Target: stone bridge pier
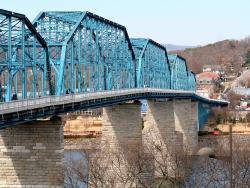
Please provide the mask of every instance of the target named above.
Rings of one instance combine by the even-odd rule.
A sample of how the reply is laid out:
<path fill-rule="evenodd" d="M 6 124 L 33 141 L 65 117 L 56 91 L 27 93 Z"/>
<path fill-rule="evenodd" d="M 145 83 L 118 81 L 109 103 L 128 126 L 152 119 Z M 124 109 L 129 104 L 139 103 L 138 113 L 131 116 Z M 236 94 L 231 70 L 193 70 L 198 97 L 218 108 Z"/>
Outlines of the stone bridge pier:
<path fill-rule="evenodd" d="M 144 127 L 142 133 L 144 151 L 148 153 L 153 156 L 154 162 L 154 175 L 156 179 L 161 177 L 166 176 L 170 178 L 182 178 L 183 173 L 181 169 L 180 162 L 177 162 L 184 159 L 183 156 L 194 153 L 198 143 L 198 103 L 187 99 L 185 100 L 178 100 L 148 100 L 148 111 L 144 119 Z"/>
<path fill-rule="evenodd" d="M 103 108 L 103 131 L 101 149 L 101 153 L 97 157 L 102 157 L 102 165 L 106 166 L 104 174 L 105 176 L 104 181 L 109 183 L 106 187 L 120 188 L 141 187 L 155 187 L 155 177 L 161 177 L 163 174 L 171 177 L 178 176 L 178 167 L 175 162 L 181 152 L 186 151 L 191 154 L 195 151 L 198 140 L 197 132 L 198 128 L 198 103 L 187 99 L 165 100 L 158 101 L 152 100 L 148 100 L 149 107 L 148 112 L 143 121 L 141 114 L 141 105 L 139 101 L 121 104 Z M 9 128 L 0 130 L 0 187 L 12 188 L 21 187 L 64 187 L 64 171 L 63 160 L 64 156 L 63 135 L 63 128 L 61 118 L 55 117 L 48 120 L 39 120 Z M 95 186 L 97 180 L 90 174 L 89 179 L 91 188 L 91 182 L 95 182 Z"/>
<path fill-rule="evenodd" d="M 164 100 L 158 101 L 152 100 L 148 100 L 149 108 L 147 114 L 144 118 L 141 117 L 140 108 L 141 103 L 128 103 L 117 105 L 110 107 L 103 108 L 103 126 L 102 141 L 103 145 L 102 150 L 102 154 L 106 153 L 104 157 L 109 168 L 108 172 L 114 180 L 113 187 L 131 187 L 140 186 L 142 182 L 153 187 L 155 186 L 155 178 L 161 178 L 162 175 L 177 178 L 181 177 L 182 175 L 179 171 L 178 162 L 175 160 L 181 160 L 181 154 L 191 154 L 195 151 L 198 141 L 198 134 L 197 130 L 198 126 L 198 103 L 187 99 L 184 100 Z M 135 172 L 141 174 L 135 178 L 139 179 L 139 183 L 135 181 L 131 181 L 117 177 L 115 178 L 116 174 L 123 173 L 122 177 L 136 175 L 129 173 Z"/>
<path fill-rule="evenodd" d="M 199 121 L 199 117 L 198 102 L 194 101 L 191 101 L 191 99 L 178 99 L 180 100 L 175 100 L 173 101 L 174 105 L 174 112 L 175 126 L 175 130 L 183 134 L 183 144 L 185 152 L 192 154 L 196 150 L 198 143 L 198 137 Z"/>
<path fill-rule="evenodd" d="M 144 162 L 150 160 L 147 155 L 145 155 L 142 149 L 142 122 L 140 109 L 141 105 L 139 101 L 135 101 L 134 103 L 127 103 L 118 105 L 114 105 L 110 107 L 103 108 L 103 125 L 102 142 L 104 146 L 102 150 L 102 153 L 108 152 L 108 160 L 105 161 L 109 164 L 109 169 L 107 173 L 111 175 L 112 180 L 106 180 L 109 181 L 113 181 L 112 187 L 116 188 L 125 187 L 123 188 L 138 187 L 144 187 L 141 185 L 147 185 L 150 187 L 154 187 L 153 184 L 154 178 L 152 175 L 153 170 L 150 168 L 154 167 Z"/>
<path fill-rule="evenodd" d="M 155 169 L 154 171 L 154 175 L 156 178 L 160 178 L 164 175 L 169 177 L 173 177 L 176 173 L 175 171 L 177 167 L 174 160 L 182 153 L 183 149 L 183 139 L 182 133 L 175 131 L 174 105 L 173 101 L 160 101 L 148 100 L 148 110 L 147 114 L 144 118 L 144 127 L 142 132 L 143 136 L 143 143 L 144 151 L 148 153 L 153 156 Z"/>
<path fill-rule="evenodd" d="M 0 187 L 5 188 L 32 187 L 32 188 L 41 187 L 45 188 L 48 187 L 64 187 L 64 181 L 63 152 L 64 151 L 63 144 L 63 128 L 61 120 L 56 117 L 50 120 L 38 121 L 34 121 L 31 123 L 27 123 L 10 128 L 0 129 Z"/>

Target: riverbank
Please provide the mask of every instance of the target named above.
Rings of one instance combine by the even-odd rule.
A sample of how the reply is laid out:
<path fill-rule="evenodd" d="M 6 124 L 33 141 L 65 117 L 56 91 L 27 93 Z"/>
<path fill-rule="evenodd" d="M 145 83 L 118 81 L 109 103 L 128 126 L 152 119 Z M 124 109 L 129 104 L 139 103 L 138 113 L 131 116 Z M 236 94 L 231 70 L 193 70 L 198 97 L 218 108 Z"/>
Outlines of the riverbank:
<path fill-rule="evenodd" d="M 244 134 L 250 134 L 250 124 L 248 123 L 235 123 L 237 124 L 232 124 L 232 131 L 233 133 Z M 229 128 L 230 124 L 221 124 L 217 125 L 217 128 L 223 132 L 227 133 L 229 132 Z"/>

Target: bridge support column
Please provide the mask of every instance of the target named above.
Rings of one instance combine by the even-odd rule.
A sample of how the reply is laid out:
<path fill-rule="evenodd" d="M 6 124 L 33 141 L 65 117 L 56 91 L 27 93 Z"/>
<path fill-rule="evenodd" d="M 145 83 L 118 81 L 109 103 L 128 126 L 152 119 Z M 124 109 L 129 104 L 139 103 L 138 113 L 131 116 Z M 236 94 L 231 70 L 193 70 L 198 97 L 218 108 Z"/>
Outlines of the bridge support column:
<path fill-rule="evenodd" d="M 64 185 L 63 148 L 63 131 L 61 119 L 55 117 L 54 120 L 36 121 L 16 126 L 12 128 L 8 128 L 0 130 L 0 187 L 16 188 L 17 187 L 63 187 Z"/>
<path fill-rule="evenodd" d="M 173 101 L 158 101 L 148 100 L 148 110 L 146 115 L 144 118 L 143 141 L 144 150 L 153 156 L 155 165 L 155 172 L 154 176 L 158 179 L 160 179 L 164 176 L 164 178 L 176 178 L 177 172 L 177 166 L 175 160 L 181 155 L 183 147 L 182 146 L 183 142 L 182 137 L 182 133 L 176 132 L 175 129 L 175 123 L 174 114 L 173 107 L 174 109 Z"/>
<path fill-rule="evenodd" d="M 149 185 L 150 180 L 147 178 L 153 178 L 151 175 L 152 170 L 144 169 L 150 167 L 144 163 L 148 157 L 142 154 L 142 122 L 140 108 L 141 104 L 138 102 L 134 103 L 129 103 L 103 108 L 103 123 L 102 142 L 104 146 L 102 149 L 102 154 L 108 152 L 108 157 L 106 156 L 104 160 L 107 165 L 107 170 L 106 174 L 110 174 L 108 178 L 110 179 L 105 182 L 110 182 L 109 186 L 117 188 L 124 187 L 143 187 L 142 184 L 146 184 Z M 93 179 L 89 181 L 95 181 Z"/>
<path fill-rule="evenodd" d="M 199 117 L 198 110 L 198 102 L 194 102 L 189 99 L 184 99 L 186 100 L 177 99 L 179 100 L 174 100 L 174 106 L 175 126 L 175 130 L 179 132 L 183 133 L 183 144 L 186 151 L 190 154 L 194 152 L 198 144 L 198 123 L 199 125 L 198 118 Z"/>

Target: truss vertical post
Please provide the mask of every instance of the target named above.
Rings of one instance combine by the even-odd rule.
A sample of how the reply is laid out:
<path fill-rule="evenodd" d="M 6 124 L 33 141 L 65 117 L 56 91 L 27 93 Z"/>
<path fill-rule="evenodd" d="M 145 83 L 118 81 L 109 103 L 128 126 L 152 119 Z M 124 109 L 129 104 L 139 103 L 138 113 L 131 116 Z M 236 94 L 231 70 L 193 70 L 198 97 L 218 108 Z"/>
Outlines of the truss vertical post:
<path fill-rule="evenodd" d="M 47 62 L 46 58 L 46 54 L 45 50 L 43 50 L 42 55 L 44 58 L 42 58 L 42 61 L 45 61 L 43 62 L 44 66 L 43 67 L 44 71 L 42 73 L 42 95 L 45 96 L 47 95 L 47 86 L 46 81 L 47 75 L 47 71 L 46 60 Z"/>
<path fill-rule="evenodd" d="M 25 25 L 23 20 L 22 23 L 22 99 L 26 99 L 27 97 L 27 77 L 26 66 L 25 51 Z"/>
<path fill-rule="evenodd" d="M 37 81 L 37 76 L 36 63 L 37 65 L 36 58 L 36 49 L 37 51 L 36 40 L 34 36 L 33 41 L 33 64 L 32 66 L 33 70 L 32 68 L 33 75 L 33 79 L 34 77 L 33 82 L 33 98 L 37 97 L 36 96 L 38 84 Z"/>
<path fill-rule="evenodd" d="M 82 57 L 81 58 L 82 48 L 81 50 L 82 46 L 81 44 L 82 40 L 82 30 L 81 28 L 78 32 L 78 92 L 82 92 L 82 83 L 83 85 L 82 80 Z"/>
<path fill-rule="evenodd" d="M 71 92 L 75 92 L 74 84 L 75 80 L 74 67 L 74 47 L 73 38 L 72 41 L 70 43 L 70 55 L 71 53 L 70 59 L 71 57 L 70 62 L 70 79 L 69 77 L 70 81 L 70 86 Z"/>
<path fill-rule="evenodd" d="M 8 19 L 8 61 L 7 59 L 8 65 L 8 81 L 6 87 L 7 85 L 6 101 L 11 101 L 12 89 L 12 69 L 11 71 L 12 63 L 12 19 L 10 16 Z"/>
<path fill-rule="evenodd" d="M 64 76 L 65 63 L 65 59 L 66 53 L 67 44 L 64 44 L 62 47 L 61 55 L 60 64 L 59 76 L 57 85 L 56 90 L 57 88 L 56 93 L 59 97 L 60 96 L 62 92 Z"/>

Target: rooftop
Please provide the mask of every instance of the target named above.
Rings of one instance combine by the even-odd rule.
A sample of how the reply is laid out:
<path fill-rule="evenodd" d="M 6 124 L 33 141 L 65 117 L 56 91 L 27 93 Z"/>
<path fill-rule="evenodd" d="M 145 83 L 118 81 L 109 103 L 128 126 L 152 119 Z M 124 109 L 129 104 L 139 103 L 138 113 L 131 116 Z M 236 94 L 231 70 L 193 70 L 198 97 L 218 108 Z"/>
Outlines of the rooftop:
<path fill-rule="evenodd" d="M 215 80 L 219 78 L 219 74 L 215 72 L 203 72 L 201 73 L 196 75 L 196 77 L 198 80 L 201 79 L 207 78 L 214 79 Z"/>

